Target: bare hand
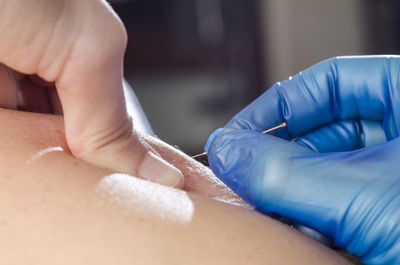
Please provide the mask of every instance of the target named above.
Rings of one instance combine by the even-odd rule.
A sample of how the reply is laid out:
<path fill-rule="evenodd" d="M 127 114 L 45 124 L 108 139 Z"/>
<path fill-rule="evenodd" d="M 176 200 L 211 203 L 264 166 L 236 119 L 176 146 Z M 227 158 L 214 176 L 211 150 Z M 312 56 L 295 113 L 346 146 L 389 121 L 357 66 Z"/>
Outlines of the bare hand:
<path fill-rule="evenodd" d="M 9 71 L 2 67 L 0 78 L 3 85 L 0 94 L 0 106 L 15 108 L 19 106 L 25 109 L 44 112 L 64 113 L 67 142 L 72 153 L 77 157 L 91 163 L 134 175 L 170 186 L 183 185 L 183 176 L 180 171 L 163 160 L 133 129 L 132 122 L 127 113 L 126 109 L 122 83 L 123 69 L 122 64 L 127 38 L 124 26 L 108 4 L 103 0 L 0 0 L 0 62 L 19 73 L 30 75 L 29 79 L 14 72 L 8 76 Z M 44 95 L 48 96 L 48 100 L 43 100 Z M 21 98 L 22 90 L 25 96 Z M 51 91 L 46 95 L 45 90 Z"/>

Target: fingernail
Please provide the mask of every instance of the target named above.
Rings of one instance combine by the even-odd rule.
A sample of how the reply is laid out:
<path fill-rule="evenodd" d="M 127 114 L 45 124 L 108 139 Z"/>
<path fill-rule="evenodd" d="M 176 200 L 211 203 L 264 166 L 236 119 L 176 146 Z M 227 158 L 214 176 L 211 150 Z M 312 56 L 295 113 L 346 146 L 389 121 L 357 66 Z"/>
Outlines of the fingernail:
<path fill-rule="evenodd" d="M 151 152 L 148 152 L 142 162 L 139 168 L 138 173 L 139 177 L 145 179 L 158 183 L 163 185 L 177 187 L 183 180 L 183 175 L 180 170 L 179 170 Z"/>

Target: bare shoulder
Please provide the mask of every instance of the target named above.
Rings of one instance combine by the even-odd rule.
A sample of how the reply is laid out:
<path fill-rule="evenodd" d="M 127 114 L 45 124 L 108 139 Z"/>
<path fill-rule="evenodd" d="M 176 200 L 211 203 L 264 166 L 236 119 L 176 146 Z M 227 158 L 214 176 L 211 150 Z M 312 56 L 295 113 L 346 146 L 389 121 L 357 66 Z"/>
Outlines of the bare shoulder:
<path fill-rule="evenodd" d="M 64 139 L 63 123 L 61 117 L 11 111 L 0 109 L 0 223 L 0 252 L 3 264 L 21 264 L 25 263 L 44 264 L 219 264 L 348 264 L 345 260 L 329 250 L 291 229 L 255 212 L 216 201 L 206 197 L 152 183 L 88 164 L 73 158 L 69 152 Z"/>

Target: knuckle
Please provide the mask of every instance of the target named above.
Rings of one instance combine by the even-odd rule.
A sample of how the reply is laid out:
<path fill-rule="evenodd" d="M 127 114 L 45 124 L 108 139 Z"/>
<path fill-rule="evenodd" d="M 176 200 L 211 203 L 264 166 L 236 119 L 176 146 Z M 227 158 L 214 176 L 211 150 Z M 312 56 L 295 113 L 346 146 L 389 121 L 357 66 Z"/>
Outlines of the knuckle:
<path fill-rule="evenodd" d="M 77 156 L 84 159 L 88 159 L 102 155 L 110 150 L 113 152 L 122 152 L 126 147 L 127 143 L 131 140 L 133 132 L 133 126 L 131 118 L 128 117 L 122 121 L 119 125 L 115 126 L 111 126 L 101 131 L 97 131 L 94 133 L 82 137 L 83 141 L 79 144 L 72 145 L 71 151 Z"/>
<path fill-rule="evenodd" d="M 84 147 L 81 150 L 76 156 L 90 163 L 122 172 L 132 174 L 137 174 L 138 167 L 143 160 L 148 150 L 142 136 L 136 134 L 133 130 L 133 126 L 131 118 L 128 118 L 118 127 L 107 129 L 99 133 L 92 135 L 85 139 Z"/>
<path fill-rule="evenodd" d="M 104 0 L 100 0 L 106 12 L 106 16 L 101 17 L 100 19 L 96 21 L 96 25 L 99 25 L 98 30 L 106 35 L 108 41 L 111 42 L 111 48 L 118 51 L 122 50 L 124 51 L 126 47 L 128 38 L 127 32 L 125 27 L 123 23 L 119 17 L 109 4 Z M 98 21 L 102 21 L 102 23 L 98 23 Z M 98 13 L 101 15 L 103 13 Z"/>
<path fill-rule="evenodd" d="M 126 117 L 119 126 L 107 128 L 101 132 L 96 134 L 89 137 L 89 149 L 93 152 L 98 152 L 110 146 L 114 146 L 127 141 L 128 139 L 132 137 L 133 128 L 132 119 Z"/>

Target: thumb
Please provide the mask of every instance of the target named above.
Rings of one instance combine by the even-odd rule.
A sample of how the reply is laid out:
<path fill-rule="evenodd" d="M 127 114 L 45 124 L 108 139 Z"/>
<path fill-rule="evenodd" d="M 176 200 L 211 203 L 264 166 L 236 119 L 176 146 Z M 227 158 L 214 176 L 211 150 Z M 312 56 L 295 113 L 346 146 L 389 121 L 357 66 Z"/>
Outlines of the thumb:
<path fill-rule="evenodd" d="M 268 214 L 277 214 L 317 230 L 329 237 L 333 237 L 335 229 L 341 218 L 341 209 L 346 203 L 346 199 L 350 198 L 357 184 L 350 179 L 348 184 L 345 176 L 340 176 L 340 164 L 337 160 L 341 153 L 319 154 L 297 143 L 293 143 L 276 137 L 249 130 L 239 130 L 225 129 L 212 140 L 209 146 L 208 155 L 210 165 L 215 174 L 225 183 L 249 203 L 259 210 Z"/>
<path fill-rule="evenodd" d="M 10 1 L 0 0 L 1 7 L 0 12 L 0 61 L 12 69 L 25 74 L 36 74 L 47 81 L 55 82 L 64 113 L 66 137 L 72 153 L 77 157 L 97 165 L 124 172 L 169 185 L 175 186 L 182 181 L 183 177 L 180 171 L 164 161 L 134 132 L 131 120 L 127 114 L 122 84 L 123 66 L 123 57 L 127 40 L 125 29 L 119 19 L 105 0 L 82 1 L 78 0 L 45 0 L 41 1 L 31 0 L 20 0 Z M 18 17 L 24 17 L 23 21 Z"/>
<path fill-rule="evenodd" d="M 250 130 L 239 130 L 226 128 L 217 130 L 209 139 L 206 148 L 208 152 L 208 158 L 211 168 L 218 177 L 248 202 L 254 205 L 256 202 L 256 193 L 260 193 L 270 194 L 273 189 L 272 184 L 276 185 L 281 184 L 278 177 L 287 173 L 287 163 L 293 154 L 309 154 L 314 152 L 295 143 L 290 142 L 277 137 Z M 262 191 L 259 186 L 264 179 L 274 180 L 275 183 L 270 182 Z"/>
<path fill-rule="evenodd" d="M 160 183 L 165 185 L 177 186 L 183 182 L 183 174 L 177 169 L 163 160 L 133 129 L 132 120 L 127 113 L 123 88 L 123 57 L 127 40 L 125 30 L 118 18 L 110 7 L 103 1 L 88 1 L 87 7 L 92 10 L 85 15 L 85 23 L 81 28 L 70 51 L 69 56 L 56 79 L 56 84 L 64 112 L 67 141 L 74 155 L 91 163 Z M 70 7 L 79 15 L 83 14 L 79 10 L 82 1 L 72 1 L 76 3 Z M 101 42 L 101 47 L 95 47 Z M 65 23 L 70 23 L 68 19 Z"/>

